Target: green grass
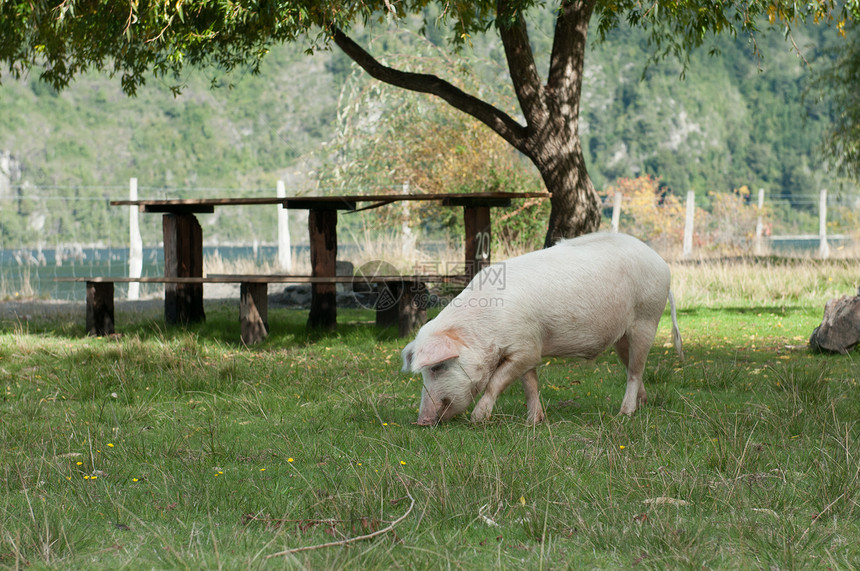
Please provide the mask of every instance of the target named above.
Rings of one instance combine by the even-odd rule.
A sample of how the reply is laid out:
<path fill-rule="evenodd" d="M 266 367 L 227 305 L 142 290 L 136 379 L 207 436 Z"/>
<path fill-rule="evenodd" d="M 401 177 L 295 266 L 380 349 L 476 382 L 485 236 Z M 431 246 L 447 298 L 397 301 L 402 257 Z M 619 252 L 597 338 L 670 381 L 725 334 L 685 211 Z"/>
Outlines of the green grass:
<path fill-rule="evenodd" d="M 0 568 L 371 568 L 817 568 L 848 569 L 860 567 L 860 400 L 856 356 L 817 356 L 786 345 L 802 345 L 821 317 L 822 304 L 765 306 L 734 300 L 723 307 L 683 306 L 679 315 L 688 361 L 679 364 L 671 348 L 667 317 L 663 321 L 645 373 L 650 402 L 631 419 L 617 415 L 624 389 L 624 370 L 611 351 L 590 363 L 549 358 L 539 373 L 548 421 L 535 429 L 526 425 L 523 393 L 517 384 L 500 398 L 491 421 L 474 427 L 463 417 L 433 429 L 415 427 L 420 380 L 399 372 L 402 341 L 359 321 L 373 319 L 369 312 L 341 311 L 339 334 L 310 337 L 304 332 L 305 311 L 271 310 L 272 337 L 258 347 L 238 345 L 239 327 L 234 306 L 207 307 L 208 322 L 188 329 L 164 328 L 159 315 L 118 314 L 121 338 L 84 338 L 81 314 L 44 322 L 0 323 Z M 393 531 L 369 541 L 266 559 L 283 549 L 320 544 L 382 529 L 407 511 L 412 497 L 416 506 Z"/>

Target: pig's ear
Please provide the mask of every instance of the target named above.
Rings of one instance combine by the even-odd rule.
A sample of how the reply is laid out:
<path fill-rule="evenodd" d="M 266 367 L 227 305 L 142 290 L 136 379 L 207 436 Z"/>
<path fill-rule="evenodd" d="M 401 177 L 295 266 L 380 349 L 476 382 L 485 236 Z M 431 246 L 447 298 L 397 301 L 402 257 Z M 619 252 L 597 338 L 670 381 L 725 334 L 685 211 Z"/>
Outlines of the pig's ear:
<path fill-rule="evenodd" d="M 412 361 L 412 370 L 417 372 L 425 367 L 431 366 L 460 356 L 460 348 L 456 341 L 450 336 L 446 334 L 440 334 L 429 337 L 414 353 Z"/>
<path fill-rule="evenodd" d="M 406 372 L 411 370 L 412 362 L 414 354 L 414 346 L 415 342 L 412 341 L 403 349 L 401 354 L 403 365 L 401 371 Z"/>

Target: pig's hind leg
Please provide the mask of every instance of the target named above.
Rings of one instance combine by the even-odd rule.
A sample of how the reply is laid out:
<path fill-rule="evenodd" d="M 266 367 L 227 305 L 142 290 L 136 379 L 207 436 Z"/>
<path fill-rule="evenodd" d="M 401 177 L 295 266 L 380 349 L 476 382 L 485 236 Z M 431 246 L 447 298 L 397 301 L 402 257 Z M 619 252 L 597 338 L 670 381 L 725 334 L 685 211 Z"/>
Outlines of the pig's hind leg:
<path fill-rule="evenodd" d="M 615 345 L 618 354 L 627 371 L 627 386 L 620 410 L 620 414 L 632 415 L 637 409 L 639 405 L 647 402 L 647 397 L 643 379 L 646 360 L 656 332 L 656 328 L 651 326 L 631 327 Z"/>

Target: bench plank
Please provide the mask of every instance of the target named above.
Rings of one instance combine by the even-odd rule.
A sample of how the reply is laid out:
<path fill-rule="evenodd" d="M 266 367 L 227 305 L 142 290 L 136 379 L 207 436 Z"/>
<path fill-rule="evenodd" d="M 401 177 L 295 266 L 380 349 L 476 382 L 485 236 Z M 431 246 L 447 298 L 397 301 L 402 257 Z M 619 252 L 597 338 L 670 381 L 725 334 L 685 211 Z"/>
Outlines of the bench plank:
<path fill-rule="evenodd" d="M 427 283 L 458 283 L 465 284 L 467 279 L 466 275 L 449 275 L 427 274 L 384 275 L 367 277 L 340 276 L 322 277 L 303 275 L 269 274 L 254 274 L 250 275 L 232 274 L 211 274 L 204 277 L 169 277 L 153 276 L 131 277 L 120 276 L 114 277 L 106 276 L 84 277 L 56 277 L 53 281 L 64 282 L 123 283 L 137 282 L 142 283 L 194 283 L 199 284 L 260 283 L 290 283 L 294 284 L 321 283 L 352 283 L 356 281 L 378 283 L 409 281 L 419 281 Z"/>
<path fill-rule="evenodd" d="M 89 335 L 96 336 L 112 335 L 115 331 L 114 290 L 115 283 L 129 283 L 133 282 L 177 284 L 194 284 L 202 288 L 204 283 L 240 283 L 240 315 L 241 341 L 248 346 L 266 340 L 269 334 L 268 313 L 268 283 L 307 283 L 333 286 L 337 283 L 350 283 L 355 278 L 348 276 L 323 277 L 278 275 L 217 275 L 205 277 L 57 277 L 54 281 L 73 282 L 86 282 L 87 293 L 86 310 L 86 330 Z M 363 284 L 374 283 L 383 284 L 377 308 L 376 324 L 383 327 L 396 326 L 400 337 L 406 337 L 426 322 L 426 309 L 429 296 L 426 283 L 465 283 L 465 275 L 427 275 L 413 276 L 385 275 L 379 276 L 360 277 Z"/>

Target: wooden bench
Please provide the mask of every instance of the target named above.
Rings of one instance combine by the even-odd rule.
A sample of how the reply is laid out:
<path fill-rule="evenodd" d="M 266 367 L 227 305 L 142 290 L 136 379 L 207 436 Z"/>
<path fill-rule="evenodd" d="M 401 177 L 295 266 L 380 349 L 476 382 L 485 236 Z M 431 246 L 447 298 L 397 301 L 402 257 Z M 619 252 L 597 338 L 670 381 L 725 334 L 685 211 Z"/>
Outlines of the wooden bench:
<path fill-rule="evenodd" d="M 240 284 L 240 309 L 241 341 L 248 345 L 259 343 L 267 337 L 269 332 L 268 315 L 268 284 L 273 283 L 310 284 L 329 284 L 348 283 L 379 284 L 383 289 L 378 293 L 390 303 L 376 307 L 376 325 L 386 327 L 396 325 L 399 337 L 406 337 L 426 321 L 426 311 L 428 296 L 427 283 L 466 283 L 466 275 L 395 275 L 318 277 L 302 275 L 212 275 L 204 277 L 77 277 L 54 278 L 58 281 L 86 283 L 86 332 L 96 337 L 115 333 L 114 288 L 115 283 L 125 283 L 200 284 Z M 170 298 L 178 290 L 167 290 L 165 300 L 165 314 L 169 323 L 188 323 L 181 315 L 175 315 L 176 307 L 187 307 L 187 299 L 182 303 Z M 200 306 L 198 315 L 203 315 L 203 310 Z"/>

